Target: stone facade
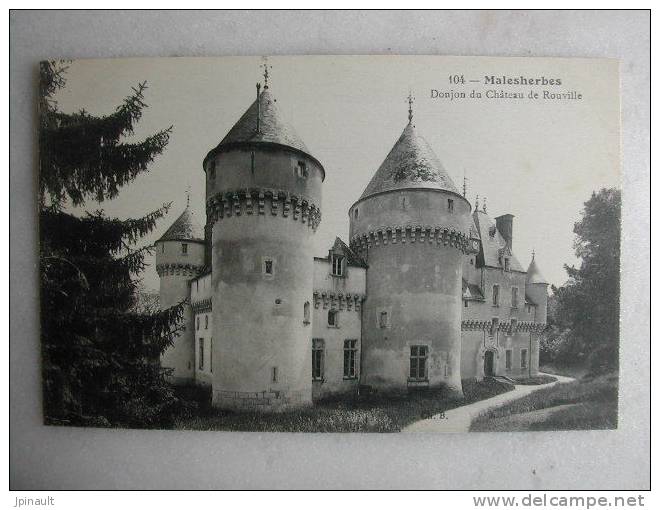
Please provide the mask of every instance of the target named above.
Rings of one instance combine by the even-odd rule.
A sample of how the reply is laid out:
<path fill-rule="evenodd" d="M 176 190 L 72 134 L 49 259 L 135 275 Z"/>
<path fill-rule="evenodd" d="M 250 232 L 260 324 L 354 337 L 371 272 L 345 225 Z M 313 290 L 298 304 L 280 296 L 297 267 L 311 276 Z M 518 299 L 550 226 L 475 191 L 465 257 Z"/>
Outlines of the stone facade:
<path fill-rule="evenodd" d="M 460 397 L 462 380 L 493 376 L 524 377 L 538 373 L 538 336 L 545 326 L 548 288 L 534 260 L 525 271 L 513 253 L 513 215 L 490 219 L 484 206 L 474 208 L 456 188 L 434 152 L 414 128 L 411 110 L 407 126 L 359 199 L 349 208 L 350 246 L 338 238 L 324 257 L 314 257 L 313 237 L 321 220 L 324 167 L 313 157 L 292 128 L 283 122 L 266 87 L 216 148 L 209 152 L 202 165 L 206 178 L 206 225 L 196 222 L 187 208 L 157 244 L 157 267 L 161 282 L 161 302 L 166 308 L 188 298 L 184 331 L 160 361 L 173 369 L 175 383 L 211 386 L 214 406 L 236 410 L 278 411 L 312 404 L 320 399 L 354 395 L 364 388 L 387 393 L 441 387 Z"/>

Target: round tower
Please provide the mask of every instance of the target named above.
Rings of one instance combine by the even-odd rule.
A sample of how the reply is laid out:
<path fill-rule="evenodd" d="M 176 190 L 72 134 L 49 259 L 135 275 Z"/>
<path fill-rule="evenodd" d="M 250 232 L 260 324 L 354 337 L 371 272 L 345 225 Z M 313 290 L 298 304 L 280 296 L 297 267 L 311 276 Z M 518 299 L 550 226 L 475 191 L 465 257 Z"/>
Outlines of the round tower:
<path fill-rule="evenodd" d="M 266 82 L 262 92 L 257 84 L 257 98 L 215 149 L 211 150 L 203 162 L 206 179 L 207 221 L 212 231 L 213 339 L 213 405 L 229 409 L 279 410 L 311 403 L 312 386 L 311 363 L 311 323 L 304 317 L 313 295 L 313 236 L 320 222 L 321 189 L 325 174 L 323 167 L 310 153 L 293 129 L 283 122 Z"/>
<path fill-rule="evenodd" d="M 547 306 L 548 296 L 547 289 L 549 284 L 545 278 L 541 273 L 535 259 L 535 255 L 533 252 L 531 261 L 527 271 L 525 290 L 526 294 L 536 307 L 535 322 L 542 324 L 547 323 Z"/>
<path fill-rule="evenodd" d="M 205 249 L 203 229 L 190 208 L 188 203 L 184 211 L 156 243 L 156 267 L 160 280 L 159 302 L 162 310 L 178 304 L 190 297 L 190 280 L 200 272 L 204 265 L 204 253 Z M 174 383 L 183 384 L 194 381 L 194 333 L 190 303 L 188 301 L 184 311 L 184 328 L 174 341 L 173 345 L 161 355 L 161 366 L 173 369 L 172 377 Z"/>
<path fill-rule="evenodd" d="M 363 306 L 362 367 L 361 383 L 380 390 L 398 391 L 416 388 L 447 388 L 452 396 L 462 396 L 460 371 L 462 294 L 462 261 L 468 241 L 471 205 L 460 193 L 427 142 L 416 131 L 409 109 L 409 122 L 359 199 L 349 209 L 351 246 L 368 262 L 366 300 Z"/>

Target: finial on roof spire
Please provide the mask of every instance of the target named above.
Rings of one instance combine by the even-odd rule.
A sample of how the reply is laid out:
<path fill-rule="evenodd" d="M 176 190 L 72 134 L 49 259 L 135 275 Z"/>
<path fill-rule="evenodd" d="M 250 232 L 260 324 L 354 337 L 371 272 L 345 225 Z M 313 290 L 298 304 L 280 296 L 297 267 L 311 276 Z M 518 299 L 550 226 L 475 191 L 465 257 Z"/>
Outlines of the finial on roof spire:
<path fill-rule="evenodd" d="M 534 261 L 535 257 L 535 250 L 533 247 L 532 254 L 532 261 Z"/>
<path fill-rule="evenodd" d="M 256 129 L 257 133 L 260 133 L 260 102 L 259 97 L 260 99 L 260 94 L 261 84 L 257 82 L 256 86 L 257 94 L 257 101 L 256 99 L 257 106 L 257 110 Z"/>
<path fill-rule="evenodd" d="M 188 185 L 186 191 L 187 200 L 186 203 L 186 208 L 188 208 L 190 203 L 190 195 L 191 187 L 192 186 Z"/>
<path fill-rule="evenodd" d="M 486 204 L 487 198 L 485 197 L 483 197 L 483 212 L 486 213 L 487 211 L 487 202 Z"/>
<path fill-rule="evenodd" d="M 414 100 L 414 98 L 411 91 L 409 91 L 409 94 L 407 98 L 409 107 L 408 112 L 408 116 L 409 122 L 412 122 L 413 115 L 413 111 L 412 107 Z"/>
<path fill-rule="evenodd" d="M 463 196 L 466 197 L 467 191 L 467 178 L 464 170 L 463 185 Z"/>
<path fill-rule="evenodd" d="M 269 57 L 265 56 L 263 58 L 263 62 L 261 66 L 264 70 L 263 77 L 264 75 L 264 90 L 268 89 L 269 69 L 272 69 L 272 66 L 268 65 L 268 58 Z"/>

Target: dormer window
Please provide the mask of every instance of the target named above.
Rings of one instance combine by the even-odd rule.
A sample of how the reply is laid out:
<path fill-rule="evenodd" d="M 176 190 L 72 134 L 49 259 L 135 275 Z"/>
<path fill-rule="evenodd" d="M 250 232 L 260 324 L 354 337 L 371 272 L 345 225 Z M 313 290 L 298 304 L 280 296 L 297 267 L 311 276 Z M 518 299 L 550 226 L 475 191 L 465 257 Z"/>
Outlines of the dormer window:
<path fill-rule="evenodd" d="M 181 246 L 181 254 L 183 255 L 187 255 L 188 253 L 188 244 L 186 243 L 182 243 Z"/>
<path fill-rule="evenodd" d="M 448 199 L 447 203 L 448 205 L 448 211 L 449 213 L 453 213 L 454 211 L 454 200 L 452 199 Z"/>
<path fill-rule="evenodd" d="M 508 258 L 504 258 L 504 270 L 506 271 L 510 271 L 510 259 Z"/>
<path fill-rule="evenodd" d="M 339 277 L 343 276 L 343 268 L 344 256 L 332 254 L 332 275 L 335 276 L 339 276 Z"/>
<path fill-rule="evenodd" d="M 357 207 L 354 211 L 354 218 L 357 220 L 359 216 L 359 210 Z"/>
<path fill-rule="evenodd" d="M 303 161 L 298 161 L 297 164 L 296 169 L 296 173 L 297 177 L 302 178 L 307 178 L 309 174 L 306 165 L 307 164 Z"/>

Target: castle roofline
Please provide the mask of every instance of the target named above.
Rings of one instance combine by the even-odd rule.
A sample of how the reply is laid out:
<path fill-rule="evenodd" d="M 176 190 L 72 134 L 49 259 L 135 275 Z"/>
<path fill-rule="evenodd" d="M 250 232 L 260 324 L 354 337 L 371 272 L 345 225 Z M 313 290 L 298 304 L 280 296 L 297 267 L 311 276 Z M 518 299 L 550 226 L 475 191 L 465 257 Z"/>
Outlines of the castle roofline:
<path fill-rule="evenodd" d="M 283 120 L 269 89 L 265 87 L 262 91 L 216 147 L 209 152 L 203 161 L 203 168 L 205 172 L 208 159 L 219 153 L 237 148 L 264 147 L 288 150 L 310 159 L 320 167 L 323 173 L 323 181 L 325 177 L 325 170 L 322 165 L 311 153 L 292 127 Z"/>
<path fill-rule="evenodd" d="M 196 242 L 204 244 L 204 229 L 196 219 L 188 204 L 182 213 L 156 242 L 175 241 L 183 241 Z"/>
<path fill-rule="evenodd" d="M 470 202 L 460 193 L 457 191 L 453 191 L 441 189 L 432 188 L 414 187 L 403 187 L 401 188 L 386 190 L 371 194 L 367 196 L 362 196 L 352 204 L 349 208 L 350 211 L 354 206 L 367 199 L 376 196 L 382 195 L 393 192 L 404 191 L 436 192 L 447 194 L 457 197 L 464 200 L 468 205 L 471 211 L 472 207 Z"/>
<path fill-rule="evenodd" d="M 408 123 L 386 157 L 377 170 L 362 194 L 360 200 L 380 193 L 405 189 L 418 189 L 442 191 L 452 193 L 465 199 L 460 193 L 440 161 L 426 140 L 417 132 L 410 115 Z"/>

